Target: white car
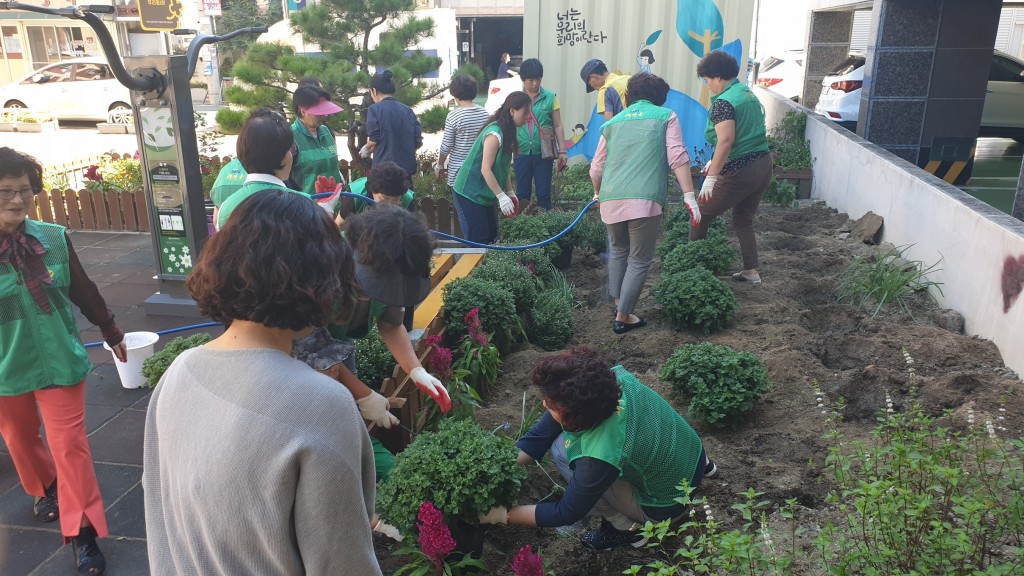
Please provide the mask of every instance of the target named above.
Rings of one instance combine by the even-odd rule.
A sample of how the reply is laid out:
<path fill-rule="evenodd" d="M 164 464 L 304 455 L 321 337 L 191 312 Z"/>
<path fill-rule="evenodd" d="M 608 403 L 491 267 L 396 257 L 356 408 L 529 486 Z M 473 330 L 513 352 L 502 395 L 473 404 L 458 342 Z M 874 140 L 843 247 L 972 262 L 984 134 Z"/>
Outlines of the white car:
<path fill-rule="evenodd" d="M 979 132 L 979 136 L 1012 138 L 1024 143 L 1024 61 L 995 50 L 992 59 Z M 837 122 L 857 123 L 863 81 L 865 59 L 863 55 L 851 55 L 823 79 L 821 96 L 814 110 Z"/>
<path fill-rule="evenodd" d="M 523 81 L 517 76 L 509 78 L 490 80 L 485 108 L 489 114 L 492 114 L 500 108 L 509 94 L 513 92 L 523 90 Z"/>
<path fill-rule="evenodd" d="M 46 66 L 19 80 L 0 88 L 0 104 L 4 108 L 26 108 L 30 110 L 51 113 L 59 120 L 93 120 L 124 124 L 133 123 L 133 117 L 129 90 L 115 79 L 105 58 L 79 58 L 64 61 Z"/>
<path fill-rule="evenodd" d="M 769 56 L 763 60 L 759 69 L 757 81 L 758 86 L 777 93 L 798 103 L 803 89 L 804 77 L 804 51 L 790 51 L 777 55 Z"/>

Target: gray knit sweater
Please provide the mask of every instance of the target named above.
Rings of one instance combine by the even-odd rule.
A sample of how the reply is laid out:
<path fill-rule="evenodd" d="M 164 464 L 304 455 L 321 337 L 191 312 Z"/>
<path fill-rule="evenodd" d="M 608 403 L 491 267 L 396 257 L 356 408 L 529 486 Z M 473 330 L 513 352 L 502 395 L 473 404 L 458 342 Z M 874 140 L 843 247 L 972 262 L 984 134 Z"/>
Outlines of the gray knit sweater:
<path fill-rule="evenodd" d="M 143 482 L 150 568 L 153 575 L 368 576 L 381 574 L 373 549 L 370 523 L 375 495 L 373 455 L 368 435 L 351 394 L 343 386 L 283 353 L 272 350 L 216 350 L 200 347 L 182 353 L 166 372 L 150 399 L 145 429 Z"/>

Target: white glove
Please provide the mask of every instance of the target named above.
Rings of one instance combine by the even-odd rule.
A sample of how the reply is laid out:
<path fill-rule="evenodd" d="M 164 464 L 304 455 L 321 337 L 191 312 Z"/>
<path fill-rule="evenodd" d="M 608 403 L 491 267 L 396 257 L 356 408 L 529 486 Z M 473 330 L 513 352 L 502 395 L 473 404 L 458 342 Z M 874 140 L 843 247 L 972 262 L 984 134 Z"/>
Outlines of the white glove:
<path fill-rule="evenodd" d="M 360 149 L 359 154 L 361 158 L 368 159 L 371 157 L 372 152 L 372 148 L 370 148 L 369 144 L 366 144 Z"/>
<path fill-rule="evenodd" d="M 701 213 L 694 192 L 691 191 L 684 194 L 684 203 L 690 213 L 693 227 L 701 222 Z"/>
<path fill-rule="evenodd" d="M 445 168 L 444 167 L 441 163 L 438 162 L 433 165 L 435 176 L 439 178 L 441 173 Z"/>
<path fill-rule="evenodd" d="M 416 367 L 410 373 L 410 377 L 418 388 L 430 396 L 438 404 L 441 409 L 442 413 L 447 413 L 451 408 L 451 400 L 446 389 L 438 379 L 431 375 L 422 367 Z"/>
<path fill-rule="evenodd" d="M 404 537 L 397 528 L 384 522 L 383 519 L 379 519 L 376 525 L 371 528 L 372 532 L 385 536 L 397 542 L 403 542 Z"/>
<path fill-rule="evenodd" d="M 364 419 L 384 428 L 389 429 L 400 421 L 398 418 L 389 412 L 389 403 L 387 399 L 377 392 L 371 392 L 368 396 L 356 400 L 357 405 L 361 415 Z"/>
<path fill-rule="evenodd" d="M 506 508 L 502 506 L 494 507 L 485 514 L 479 515 L 478 520 L 479 524 L 507 524 L 508 518 L 508 512 Z"/>
<path fill-rule="evenodd" d="M 502 213 L 506 216 L 513 214 L 515 210 L 515 207 L 510 197 L 504 192 L 500 192 L 497 196 L 499 207 Z"/>
<path fill-rule="evenodd" d="M 699 195 L 700 202 L 708 202 L 712 197 L 714 187 L 718 179 L 717 175 L 712 176 L 706 176 L 701 188 Z"/>

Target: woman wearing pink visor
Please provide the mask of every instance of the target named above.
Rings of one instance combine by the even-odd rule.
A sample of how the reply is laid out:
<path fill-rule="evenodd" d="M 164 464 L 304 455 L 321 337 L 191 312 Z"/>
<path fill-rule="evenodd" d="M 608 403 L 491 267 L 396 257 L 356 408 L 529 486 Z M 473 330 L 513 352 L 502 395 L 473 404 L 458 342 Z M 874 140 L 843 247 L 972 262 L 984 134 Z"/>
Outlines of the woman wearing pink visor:
<path fill-rule="evenodd" d="M 292 178 L 301 185 L 304 192 L 311 195 L 317 192 L 315 184 L 319 176 L 333 178 L 338 183 L 342 182 L 339 166 L 337 148 L 335 137 L 324 123 L 326 116 L 344 111 L 341 107 L 331 102 L 329 94 L 321 88 L 310 85 L 298 87 L 293 96 L 293 103 L 296 120 L 291 126 L 299 153 L 297 162 L 292 169 Z"/>

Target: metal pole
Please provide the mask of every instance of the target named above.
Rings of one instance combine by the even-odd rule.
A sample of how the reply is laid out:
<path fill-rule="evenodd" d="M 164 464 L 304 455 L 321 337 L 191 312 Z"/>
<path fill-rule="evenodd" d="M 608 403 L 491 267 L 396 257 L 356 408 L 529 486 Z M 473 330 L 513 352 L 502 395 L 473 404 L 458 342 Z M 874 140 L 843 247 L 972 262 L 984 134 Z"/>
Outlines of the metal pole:
<path fill-rule="evenodd" d="M 220 105 L 222 101 L 221 88 L 222 87 L 219 63 L 219 52 L 215 43 L 208 46 L 208 53 L 211 60 L 211 80 L 210 84 L 211 88 L 210 92 L 209 103 L 216 106 Z M 209 20 L 211 34 L 216 34 L 215 18 L 210 15 Z"/>

